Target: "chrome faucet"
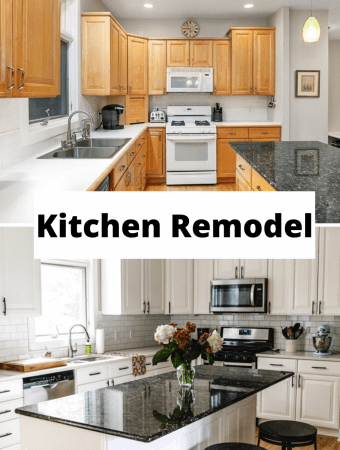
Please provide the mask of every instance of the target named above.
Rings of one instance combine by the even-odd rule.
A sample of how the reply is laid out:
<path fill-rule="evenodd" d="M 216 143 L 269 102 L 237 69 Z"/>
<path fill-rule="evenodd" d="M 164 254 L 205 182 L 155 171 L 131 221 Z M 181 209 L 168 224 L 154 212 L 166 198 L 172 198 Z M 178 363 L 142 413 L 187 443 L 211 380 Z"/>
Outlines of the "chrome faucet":
<path fill-rule="evenodd" d="M 87 337 L 87 339 L 91 339 L 90 338 L 89 334 L 86 328 L 81 324 L 76 324 L 71 327 L 69 331 L 69 347 L 68 356 L 72 358 L 73 358 L 75 352 L 76 354 L 77 352 L 77 343 L 73 349 L 72 343 L 72 339 L 71 335 L 73 328 L 78 326 L 83 328 L 85 333 Z"/>
<path fill-rule="evenodd" d="M 61 144 L 63 148 L 74 148 L 76 144 L 76 133 L 72 134 L 71 127 L 71 121 L 74 115 L 79 114 L 83 114 L 87 115 L 92 125 L 94 125 L 94 122 L 92 117 L 88 112 L 81 110 L 77 110 L 70 114 L 70 115 L 68 119 L 68 128 L 66 141 L 62 140 Z M 85 129 L 87 123 L 83 122 L 84 123 L 84 127 Z M 83 130 L 83 135 L 84 133 L 84 129 Z"/>

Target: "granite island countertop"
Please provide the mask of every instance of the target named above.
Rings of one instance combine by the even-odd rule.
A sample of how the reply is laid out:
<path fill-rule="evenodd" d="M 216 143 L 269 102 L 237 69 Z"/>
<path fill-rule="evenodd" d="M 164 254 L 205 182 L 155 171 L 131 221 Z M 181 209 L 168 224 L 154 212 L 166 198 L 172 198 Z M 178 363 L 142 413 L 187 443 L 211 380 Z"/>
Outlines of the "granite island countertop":
<path fill-rule="evenodd" d="M 100 433 L 117 436 L 147 443 L 155 440 L 178 429 L 241 401 L 257 393 L 292 376 L 291 372 L 277 372 L 252 369 L 221 367 L 197 366 L 193 388 L 194 398 L 189 398 L 186 403 L 180 396 L 176 373 L 165 374 L 108 388 L 101 389 L 24 407 L 16 410 L 18 414 L 80 428 Z M 182 403 L 182 410 L 178 407 Z"/>
<path fill-rule="evenodd" d="M 320 142 L 313 141 L 309 142 L 301 141 L 286 141 L 281 142 L 230 142 L 231 147 L 263 177 L 266 181 L 278 191 L 315 191 L 316 211 L 315 218 L 317 223 L 340 223 L 340 149 Z"/>

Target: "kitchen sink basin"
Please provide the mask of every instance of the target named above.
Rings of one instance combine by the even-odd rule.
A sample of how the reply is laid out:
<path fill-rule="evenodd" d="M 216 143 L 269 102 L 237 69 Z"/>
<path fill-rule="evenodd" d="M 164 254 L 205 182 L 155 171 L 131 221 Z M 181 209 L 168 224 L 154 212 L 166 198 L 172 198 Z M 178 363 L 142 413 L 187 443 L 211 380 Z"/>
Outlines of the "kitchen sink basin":
<path fill-rule="evenodd" d="M 52 151 L 38 158 L 39 159 L 49 159 L 58 158 L 65 159 L 69 158 L 74 159 L 94 159 L 111 158 L 124 146 L 131 140 L 130 138 L 126 139 L 109 139 L 85 139 L 79 140 L 74 148 L 68 149 L 60 148 Z"/>

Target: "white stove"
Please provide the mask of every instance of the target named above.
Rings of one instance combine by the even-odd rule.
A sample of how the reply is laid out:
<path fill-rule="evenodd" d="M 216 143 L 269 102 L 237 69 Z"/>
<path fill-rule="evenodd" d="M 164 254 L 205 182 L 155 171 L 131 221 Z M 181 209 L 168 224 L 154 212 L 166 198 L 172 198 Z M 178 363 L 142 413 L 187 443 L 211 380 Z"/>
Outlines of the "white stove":
<path fill-rule="evenodd" d="M 167 107 L 168 123 L 166 127 L 166 145 L 167 185 L 217 184 L 216 165 L 216 147 L 217 143 L 216 130 L 216 125 L 211 123 L 211 107 L 185 107 Z"/>

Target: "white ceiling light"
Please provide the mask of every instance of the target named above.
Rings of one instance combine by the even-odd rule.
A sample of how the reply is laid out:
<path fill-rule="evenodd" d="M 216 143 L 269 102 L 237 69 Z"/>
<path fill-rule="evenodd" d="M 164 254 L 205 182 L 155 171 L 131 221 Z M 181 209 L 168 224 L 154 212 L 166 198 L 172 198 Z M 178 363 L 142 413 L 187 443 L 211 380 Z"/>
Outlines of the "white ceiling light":
<path fill-rule="evenodd" d="M 245 4 L 244 7 L 245 8 L 249 9 L 254 7 L 254 4 Z"/>
<path fill-rule="evenodd" d="M 148 3 L 143 5 L 145 8 L 153 8 L 153 5 Z"/>
<path fill-rule="evenodd" d="M 311 1 L 311 16 L 308 18 L 303 27 L 303 41 L 307 43 L 311 43 L 319 41 L 321 32 L 320 25 L 317 19 L 313 16 L 312 5 L 312 0 Z"/>

